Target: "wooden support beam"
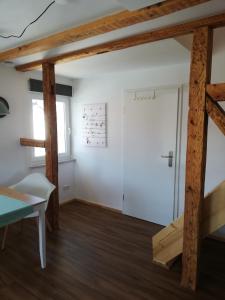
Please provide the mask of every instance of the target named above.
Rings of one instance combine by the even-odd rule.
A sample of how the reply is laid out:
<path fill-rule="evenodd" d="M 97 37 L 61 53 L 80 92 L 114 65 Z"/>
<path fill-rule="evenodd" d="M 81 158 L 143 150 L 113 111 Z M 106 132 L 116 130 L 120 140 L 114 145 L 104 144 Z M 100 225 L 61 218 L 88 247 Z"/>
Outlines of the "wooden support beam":
<path fill-rule="evenodd" d="M 223 83 L 219 84 L 208 84 L 207 87 L 207 94 L 215 101 L 225 101 L 225 84 Z"/>
<path fill-rule="evenodd" d="M 189 112 L 188 121 L 188 137 L 186 163 L 186 175 L 185 198 L 184 225 L 183 258 L 182 279 L 181 283 L 183 287 L 189 288 L 195 290 L 197 285 L 200 245 L 200 241 L 201 237 L 200 233 L 200 229 L 202 206 L 202 202 L 204 198 L 205 169 L 206 159 L 207 136 L 208 120 L 206 110 L 206 84 L 210 83 L 211 71 L 212 47 L 212 30 L 207 27 L 203 27 L 198 29 L 194 32 L 190 78 Z"/>
<path fill-rule="evenodd" d="M 15 66 L 16 70 L 24 72 L 33 70 L 40 69 L 43 63 L 48 62 L 55 64 L 59 64 L 92 56 L 110 52 L 124 49 L 135 46 L 157 41 L 175 37 L 191 33 L 197 28 L 208 26 L 214 28 L 222 26 L 225 26 L 225 13 L 222 14 L 193 21 L 177 25 L 168 26 L 163 28 L 148 32 L 135 35 L 117 40 L 108 42 L 94 46 L 78 50 L 73 51 L 44 59 L 31 62 L 21 65 Z"/>
<path fill-rule="evenodd" d="M 210 1 L 211 0 L 168 0 L 136 11 L 123 11 L 94 21 L 74 28 L 69 29 L 63 32 L 57 33 L 47 37 L 9 50 L 0 52 L 0 61 L 11 60 L 20 57 L 30 55 L 68 44 L 74 42 L 82 40 L 119 29 L 143 22 L 151 20 L 197 5 Z"/>
<path fill-rule="evenodd" d="M 208 97 L 207 100 L 207 104 L 206 106 L 208 114 L 217 126 L 222 132 L 225 136 L 225 112 L 224 110 L 219 104 L 212 100 Z"/>
<path fill-rule="evenodd" d="M 22 146 L 37 147 L 41 148 L 45 148 L 45 141 L 43 140 L 39 140 L 24 138 L 20 138 L 20 143 Z"/>
<path fill-rule="evenodd" d="M 45 141 L 46 149 L 46 176 L 56 187 L 55 191 L 52 194 L 49 204 L 47 213 L 49 222 L 50 222 L 53 229 L 58 229 L 59 225 L 59 206 L 58 183 L 58 164 L 57 129 L 56 101 L 55 84 L 55 76 L 54 65 L 49 63 L 44 63 L 42 69 L 43 67 L 43 84 L 44 106 L 45 119 L 46 133 L 46 143 Z"/>

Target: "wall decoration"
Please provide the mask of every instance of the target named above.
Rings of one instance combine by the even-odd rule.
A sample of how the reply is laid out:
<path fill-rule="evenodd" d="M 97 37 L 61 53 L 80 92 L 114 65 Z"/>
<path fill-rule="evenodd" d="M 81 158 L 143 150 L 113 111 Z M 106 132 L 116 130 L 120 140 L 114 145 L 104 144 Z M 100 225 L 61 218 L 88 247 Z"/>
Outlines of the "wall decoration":
<path fill-rule="evenodd" d="M 9 105 L 7 101 L 2 97 L 0 97 L 0 118 L 2 118 L 9 114 Z"/>
<path fill-rule="evenodd" d="M 97 104 L 84 104 L 82 108 L 82 133 L 83 145 L 91 147 L 106 147 L 107 145 L 106 123 L 106 103 L 101 103 Z"/>

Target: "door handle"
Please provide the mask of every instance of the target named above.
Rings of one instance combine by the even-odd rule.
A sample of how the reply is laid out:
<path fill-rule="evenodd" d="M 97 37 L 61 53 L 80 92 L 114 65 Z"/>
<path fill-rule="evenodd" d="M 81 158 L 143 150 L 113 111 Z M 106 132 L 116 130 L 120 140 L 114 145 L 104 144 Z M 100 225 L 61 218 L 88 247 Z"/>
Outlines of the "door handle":
<path fill-rule="evenodd" d="M 161 155 L 161 158 L 165 158 L 168 159 L 168 167 L 172 167 L 173 165 L 173 151 L 169 151 L 169 155 Z"/>

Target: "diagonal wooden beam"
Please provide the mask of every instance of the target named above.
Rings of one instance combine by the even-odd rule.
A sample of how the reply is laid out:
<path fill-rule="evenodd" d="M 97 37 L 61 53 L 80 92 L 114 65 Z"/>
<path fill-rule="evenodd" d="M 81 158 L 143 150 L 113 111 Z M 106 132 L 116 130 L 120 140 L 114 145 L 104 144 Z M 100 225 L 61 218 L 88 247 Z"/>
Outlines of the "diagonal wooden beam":
<path fill-rule="evenodd" d="M 143 22 L 151 20 L 197 5 L 211 1 L 209 0 L 169 0 L 135 11 L 128 11 L 128 10 L 117 13 L 74 28 L 66 30 L 66 31 L 54 34 L 45 38 L 37 40 L 33 42 L 6 51 L 0 52 L 0 61 L 11 60 L 20 57 L 30 55 L 57 47 L 74 42 L 79 41 L 102 34 L 126 27 Z"/>
<path fill-rule="evenodd" d="M 223 83 L 219 84 L 208 84 L 207 87 L 207 92 L 210 97 L 215 101 L 225 101 L 225 84 Z"/>
<path fill-rule="evenodd" d="M 34 147 L 45 148 L 45 141 L 43 140 L 39 140 L 24 138 L 20 138 L 20 144 L 23 146 Z"/>
<path fill-rule="evenodd" d="M 222 132 L 225 136 L 225 112 L 221 106 L 217 103 L 208 97 L 207 98 L 206 108 L 208 113 L 208 114 L 210 117 L 214 122 L 217 126 Z"/>
<path fill-rule="evenodd" d="M 216 15 L 211 17 L 200 19 L 194 21 L 162 28 L 152 31 L 135 35 L 117 40 L 86 48 L 79 50 L 77 50 L 51 57 L 41 60 L 35 61 L 21 65 L 16 66 L 16 70 L 24 72 L 33 70 L 40 69 L 43 63 L 48 62 L 58 64 L 80 59 L 92 56 L 110 52 L 124 49 L 135 46 L 157 41 L 165 39 L 172 38 L 182 35 L 192 33 L 196 29 L 201 27 L 208 26 L 215 28 L 225 26 L 225 12 L 224 14 Z"/>
<path fill-rule="evenodd" d="M 202 203 L 204 199 L 204 191 L 205 173 L 206 157 L 207 139 L 208 117 L 206 111 L 206 84 L 210 83 L 211 71 L 212 49 L 212 29 L 205 27 L 197 29 L 194 33 L 192 51 L 192 57 L 190 77 L 190 90 L 189 103 L 188 126 L 188 138 L 186 160 L 186 172 L 185 195 L 184 225 L 183 238 L 182 277 L 181 283 L 185 288 L 196 289 L 198 279 L 199 259 L 201 236 L 201 229 L 200 229 L 202 209 Z"/>

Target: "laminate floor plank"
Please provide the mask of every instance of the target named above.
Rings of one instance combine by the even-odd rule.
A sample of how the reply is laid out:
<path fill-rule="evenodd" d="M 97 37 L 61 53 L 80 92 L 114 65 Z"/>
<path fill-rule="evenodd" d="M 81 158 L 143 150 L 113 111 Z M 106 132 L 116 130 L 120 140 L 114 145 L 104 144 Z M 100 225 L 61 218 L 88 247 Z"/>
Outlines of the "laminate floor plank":
<path fill-rule="evenodd" d="M 177 262 L 170 272 L 152 263 L 151 237 L 160 230 L 161 226 L 130 217 L 98 207 L 91 206 L 74 201 L 61 207 L 60 212 L 60 230 L 47 235 L 47 270 L 40 270 L 36 224 L 31 220 L 26 220 L 21 234 L 19 224 L 15 224 L 10 227 L 5 251 L 0 252 L 0 300 L 24 299 L 33 300 L 102 300 L 106 299 L 113 300 L 196 300 L 206 300 L 225 299 L 225 243 L 207 239 L 203 244 L 201 259 L 200 287 L 195 294 L 180 287 L 181 261 Z"/>

